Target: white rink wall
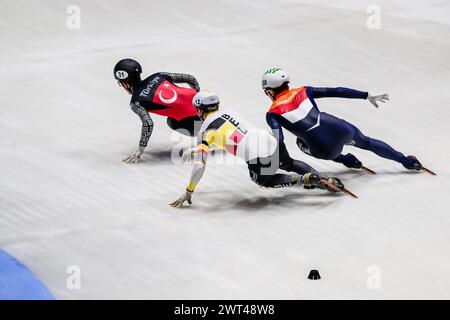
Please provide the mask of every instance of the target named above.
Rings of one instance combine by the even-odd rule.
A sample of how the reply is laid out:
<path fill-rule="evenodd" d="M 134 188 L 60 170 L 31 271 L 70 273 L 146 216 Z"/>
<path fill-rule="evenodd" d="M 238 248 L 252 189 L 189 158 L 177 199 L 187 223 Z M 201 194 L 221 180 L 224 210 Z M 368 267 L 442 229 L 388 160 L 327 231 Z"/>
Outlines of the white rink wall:
<path fill-rule="evenodd" d="M 328 1 L 86 1 L 0 0 L 0 247 L 24 262 L 49 288 L 58 299 L 230 299 L 347 299 L 450 298 L 449 171 L 450 30 L 449 21 L 450 3 L 441 1 L 376 1 L 381 11 L 381 29 L 369 30 L 366 25 L 372 1 L 347 1 L 329 6 Z M 128 107 L 129 97 L 115 82 L 111 71 L 116 61 L 127 56 L 141 61 L 145 76 L 158 71 L 193 73 L 203 87 L 219 92 L 224 107 L 233 108 L 264 129 L 265 113 L 270 103 L 260 88 L 260 76 L 269 67 L 282 66 L 290 73 L 292 85 L 345 86 L 377 93 L 389 92 L 392 99 L 377 110 L 366 101 L 319 99 L 319 108 L 354 123 L 366 134 L 386 141 L 403 152 L 415 155 L 426 165 L 438 172 L 438 176 L 406 172 L 402 166 L 361 150 L 346 148 L 379 174 L 375 177 L 303 155 L 296 147 L 292 136 L 286 133 L 290 154 L 329 174 L 337 174 L 360 199 L 300 189 L 264 190 L 251 183 L 245 165 L 209 165 L 194 197 L 194 206 L 178 211 L 167 206 L 185 189 L 191 166 L 172 164 L 169 151 L 180 142 L 160 117 L 154 115 L 155 129 L 142 164 L 125 166 L 120 160 L 137 146 L 141 123 Z M 81 11 L 81 29 L 67 29 L 67 7 L 77 4 Z M 81 272 L 81 289 L 67 288 L 68 266 L 77 266 Z M 307 275 L 310 269 L 319 269 L 323 280 L 309 282 Z M 192 142 L 186 138 L 181 142 L 187 146 Z"/>

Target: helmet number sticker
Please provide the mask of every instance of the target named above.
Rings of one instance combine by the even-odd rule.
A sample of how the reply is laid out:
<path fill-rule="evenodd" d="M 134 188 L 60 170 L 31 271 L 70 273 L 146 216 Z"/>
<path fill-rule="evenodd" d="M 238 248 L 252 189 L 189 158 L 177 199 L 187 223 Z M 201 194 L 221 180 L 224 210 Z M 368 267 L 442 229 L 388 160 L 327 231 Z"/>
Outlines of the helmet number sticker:
<path fill-rule="evenodd" d="M 120 70 L 116 72 L 116 76 L 117 78 L 122 80 L 128 78 L 128 73 L 126 71 Z"/>

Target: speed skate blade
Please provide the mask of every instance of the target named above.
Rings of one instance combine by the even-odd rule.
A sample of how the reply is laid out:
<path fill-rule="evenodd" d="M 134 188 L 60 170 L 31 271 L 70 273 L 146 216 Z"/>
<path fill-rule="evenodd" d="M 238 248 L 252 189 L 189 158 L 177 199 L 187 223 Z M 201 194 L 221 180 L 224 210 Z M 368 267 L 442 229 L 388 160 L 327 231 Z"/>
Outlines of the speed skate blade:
<path fill-rule="evenodd" d="M 364 166 L 361 166 L 361 170 L 362 169 L 366 171 L 371 174 L 376 174 L 376 172 Z"/>
<path fill-rule="evenodd" d="M 359 198 L 357 196 L 347 189 L 345 188 L 341 189 L 325 180 L 326 179 L 320 179 L 320 181 L 328 187 L 332 189 L 336 192 L 343 192 L 355 198 Z"/>
<path fill-rule="evenodd" d="M 429 169 L 425 167 L 422 167 L 422 171 L 424 171 L 432 175 L 438 175 L 436 173 Z"/>
<path fill-rule="evenodd" d="M 355 198 L 357 198 L 359 197 L 347 189 L 345 188 L 344 188 L 341 190 L 345 193 L 346 193 Z"/>

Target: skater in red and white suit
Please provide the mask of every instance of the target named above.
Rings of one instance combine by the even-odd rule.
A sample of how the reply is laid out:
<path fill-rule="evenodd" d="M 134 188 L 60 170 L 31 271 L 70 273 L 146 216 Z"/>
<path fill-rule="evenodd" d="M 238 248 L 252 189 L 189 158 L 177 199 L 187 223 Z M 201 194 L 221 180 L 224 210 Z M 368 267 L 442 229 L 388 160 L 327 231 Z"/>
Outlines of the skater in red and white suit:
<path fill-rule="evenodd" d="M 117 63 L 114 69 L 114 75 L 120 86 L 124 88 L 131 96 L 130 107 L 140 118 L 142 122 L 142 128 L 140 140 L 137 150 L 123 160 L 125 162 L 138 162 L 147 145 L 153 130 L 153 122 L 149 113 L 152 113 L 167 117 L 167 123 L 170 128 L 182 134 L 190 136 L 196 136 L 200 127 L 200 120 L 195 109 L 192 104 L 192 98 L 200 89 L 198 82 L 193 76 L 188 74 L 159 72 L 151 75 L 145 79 L 141 80 L 142 69 L 140 65 L 137 61 L 130 59 L 123 59 Z M 184 83 L 188 84 L 190 88 L 181 87 L 176 85 L 178 83 Z"/>

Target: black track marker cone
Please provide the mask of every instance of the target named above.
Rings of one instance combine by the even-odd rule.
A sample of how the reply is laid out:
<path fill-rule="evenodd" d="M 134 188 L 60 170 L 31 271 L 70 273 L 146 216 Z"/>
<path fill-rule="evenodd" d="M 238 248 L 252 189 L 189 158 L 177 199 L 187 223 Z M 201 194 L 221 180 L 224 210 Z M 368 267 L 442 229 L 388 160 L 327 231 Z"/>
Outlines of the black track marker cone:
<path fill-rule="evenodd" d="M 318 271 L 319 270 L 311 270 L 308 276 L 308 279 L 313 280 L 317 280 L 321 279 L 321 277 Z"/>

